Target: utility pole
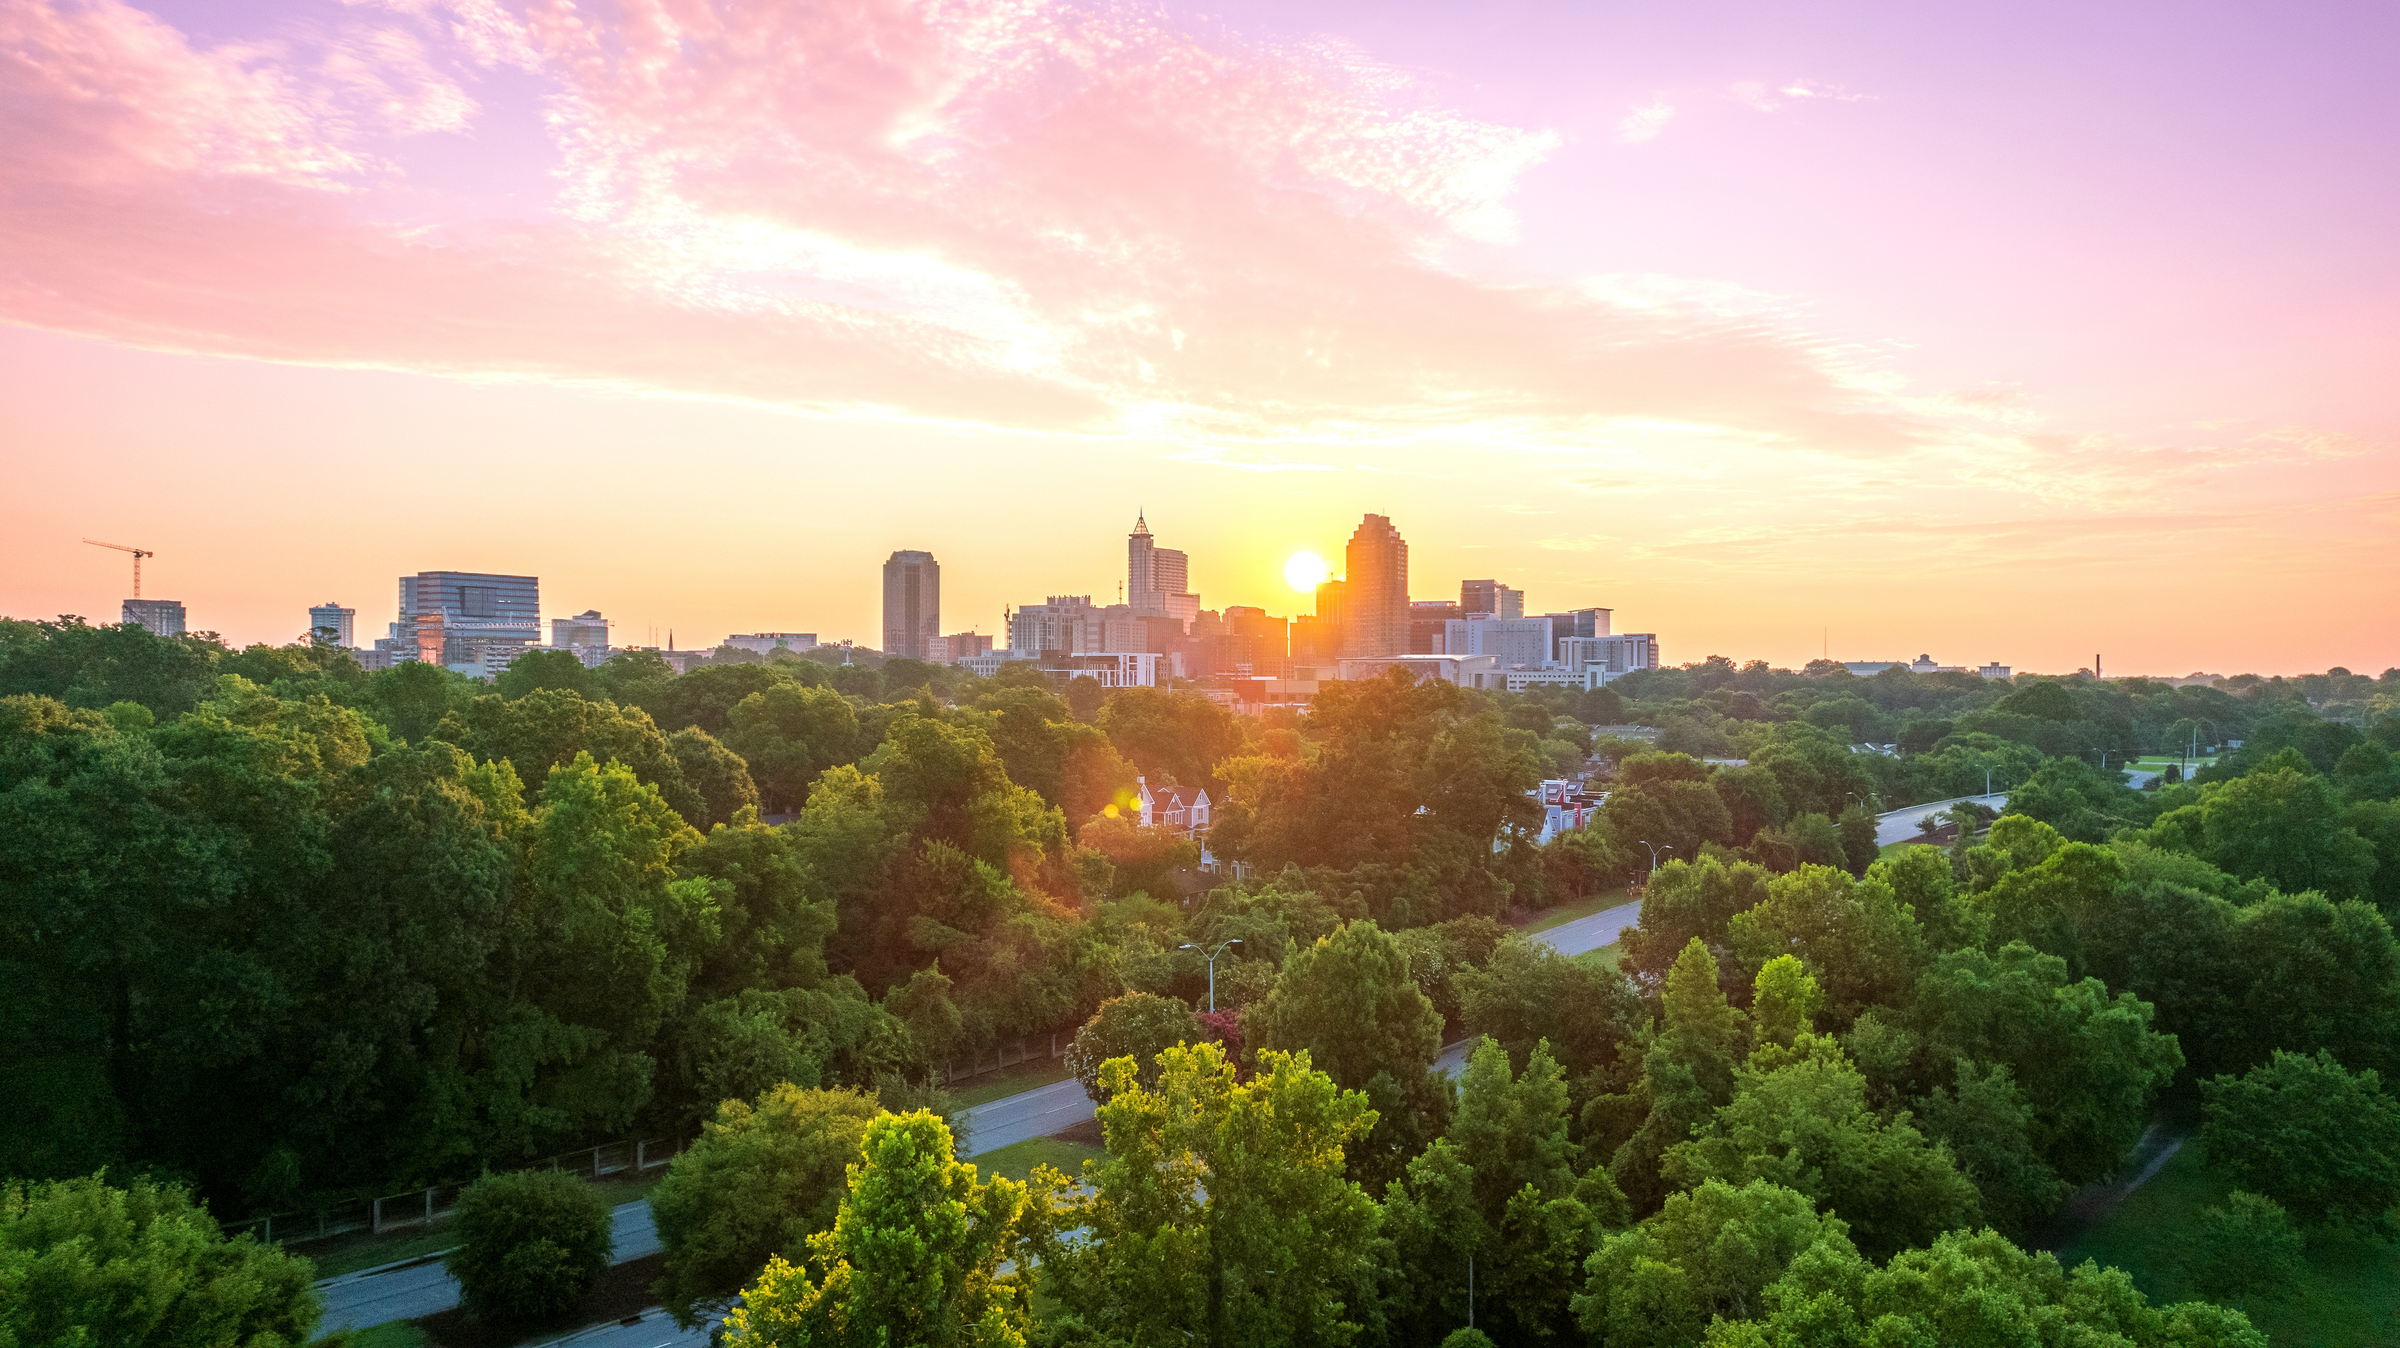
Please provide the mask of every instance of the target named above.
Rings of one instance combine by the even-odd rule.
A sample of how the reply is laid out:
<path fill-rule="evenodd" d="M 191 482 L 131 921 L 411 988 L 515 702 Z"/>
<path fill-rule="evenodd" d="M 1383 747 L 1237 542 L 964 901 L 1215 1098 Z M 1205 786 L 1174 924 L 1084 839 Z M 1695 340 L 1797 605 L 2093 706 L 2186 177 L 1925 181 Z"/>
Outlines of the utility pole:
<path fill-rule="evenodd" d="M 141 562 L 143 558 L 155 556 L 155 552 L 124 545 L 86 538 L 81 541 L 87 544 L 131 553 L 133 557 L 133 598 L 139 599 L 141 595 Z"/>

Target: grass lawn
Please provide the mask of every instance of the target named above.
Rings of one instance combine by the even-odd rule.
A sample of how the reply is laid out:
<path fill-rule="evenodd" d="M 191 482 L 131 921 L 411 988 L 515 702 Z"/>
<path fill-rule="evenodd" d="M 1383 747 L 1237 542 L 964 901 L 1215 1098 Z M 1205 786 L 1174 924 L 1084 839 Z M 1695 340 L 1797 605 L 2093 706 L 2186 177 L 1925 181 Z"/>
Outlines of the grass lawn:
<path fill-rule="evenodd" d="M 973 1161 L 982 1176 L 1003 1175 L 1021 1182 L 1027 1180 L 1036 1166 L 1048 1164 L 1071 1176 L 1080 1176 L 1083 1161 L 1103 1158 L 1106 1154 L 1102 1147 L 1055 1137 L 1036 1137 L 975 1157 Z"/>
<path fill-rule="evenodd" d="M 1621 890 L 1609 890 L 1573 904 L 1541 910 L 1537 918 L 1520 930 L 1527 934 L 1543 932 L 1581 918 L 1635 901 L 1628 892 Z"/>
<path fill-rule="evenodd" d="M 951 1085 L 950 1089 L 961 1108 L 973 1107 L 1069 1078 L 1064 1055 L 1056 1058 L 1040 1055 L 999 1070 L 961 1079 Z"/>
<path fill-rule="evenodd" d="M 2309 1271 L 2290 1297 L 2279 1301 L 2253 1300 L 2246 1312 L 2277 1348 L 2315 1348 L 2320 1345 L 2382 1345 L 2400 1343 L 2400 1243 L 2311 1234 L 2308 1253 Z M 2196 1147 L 2187 1145 L 2157 1174 L 2104 1219 L 2060 1252 L 2069 1267 L 2089 1258 L 2125 1269 L 2156 1304 L 2186 1299 L 2175 1254 L 2179 1234 L 2193 1226 L 2207 1207 L 2222 1203 L 2233 1183 L 2207 1168 Z"/>
<path fill-rule="evenodd" d="M 331 1240 L 320 1250 L 307 1243 L 285 1247 L 287 1252 L 309 1257 L 316 1266 L 318 1279 L 326 1279 L 368 1268 L 446 1251 L 458 1244 L 454 1226 L 444 1219 L 428 1231 L 421 1230 L 405 1235 L 390 1235 L 380 1238 L 363 1238 L 355 1241 Z"/>

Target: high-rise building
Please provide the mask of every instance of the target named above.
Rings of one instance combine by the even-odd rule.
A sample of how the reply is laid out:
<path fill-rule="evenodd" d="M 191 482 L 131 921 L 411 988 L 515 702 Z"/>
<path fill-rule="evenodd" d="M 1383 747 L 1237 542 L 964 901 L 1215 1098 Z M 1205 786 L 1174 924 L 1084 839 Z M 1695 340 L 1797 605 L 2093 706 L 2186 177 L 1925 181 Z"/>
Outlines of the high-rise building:
<path fill-rule="evenodd" d="M 1219 667 L 1243 669 L 1252 674 L 1281 677 L 1290 651 L 1290 622 L 1256 607 L 1230 606 L 1224 612 Z"/>
<path fill-rule="evenodd" d="M 1182 624 L 1186 635 L 1200 608 L 1199 596 L 1190 590 L 1188 554 L 1180 550 L 1158 547 L 1142 515 L 1137 514 L 1137 525 L 1128 538 L 1128 573 L 1126 601 L 1138 616 L 1164 615 L 1174 617 Z"/>
<path fill-rule="evenodd" d="M 346 648 L 353 647 L 355 609 L 341 606 L 332 600 L 311 608 L 309 633 L 312 640 Z"/>
<path fill-rule="evenodd" d="M 1464 614 L 1487 614 L 1503 618 L 1520 618 L 1524 616 L 1524 593 L 1492 579 L 1462 581 L 1460 606 Z"/>
<path fill-rule="evenodd" d="M 894 552 L 884 565 L 883 654 L 925 661 L 931 653 L 931 643 L 940 633 L 939 598 L 941 568 L 930 552 L 902 550 Z"/>
<path fill-rule="evenodd" d="M 1045 652 L 1064 653 L 1099 650 L 1102 643 L 1103 611 L 1092 604 L 1090 595 L 1050 595 L 1042 605 L 1020 605 L 1008 618 L 1009 649 L 1026 659 Z"/>
<path fill-rule="evenodd" d="M 1410 631 L 1409 654 L 1441 654 L 1446 652 L 1446 622 L 1464 618 L 1464 612 L 1459 604 L 1448 601 L 1410 601 Z"/>
<path fill-rule="evenodd" d="M 1410 617 L 1407 581 L 1407 545 L 1388 517 L 1368 513 L 1348 543 L 1342 602 L 1343 655 L 1365 657 L 1407 654 L 1409 649 Z"/>
<path fill-rule="evenodd" d="M 181 601 L 153 599 L 129 599 L 122 602 L 121 622 L 138 625 L 158 636 L 180 636 L 186 632 L 186 613 Z"/>
<path fill-rule="evenodd" d="M 501 658 L 540 642 L 538 576 L 432 571 L 399 578 L 399 621 L 392 627 L 398 659 L 445 665 L 463 673 L 480 676 L 491 665 L 495 652 Z"/>

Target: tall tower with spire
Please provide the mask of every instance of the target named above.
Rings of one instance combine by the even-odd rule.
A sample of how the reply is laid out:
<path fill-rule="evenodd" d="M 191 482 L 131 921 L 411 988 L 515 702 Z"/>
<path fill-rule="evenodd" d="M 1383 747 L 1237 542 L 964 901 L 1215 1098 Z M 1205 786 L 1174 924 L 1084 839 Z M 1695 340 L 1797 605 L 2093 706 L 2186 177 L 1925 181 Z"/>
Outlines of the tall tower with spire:
<path fill-rule="evenodd" d="M 1199 596 L 1190 592 L 1188 555 L 1180 550 L 1158 547 L 1146 524 L 1146 514 L 1137 510 L 1137 523 L 1128 538 L 1128 569 L 1125 599 L 1137 615 L 1175 617 L 1188 629 L 1199 613 Z"/>

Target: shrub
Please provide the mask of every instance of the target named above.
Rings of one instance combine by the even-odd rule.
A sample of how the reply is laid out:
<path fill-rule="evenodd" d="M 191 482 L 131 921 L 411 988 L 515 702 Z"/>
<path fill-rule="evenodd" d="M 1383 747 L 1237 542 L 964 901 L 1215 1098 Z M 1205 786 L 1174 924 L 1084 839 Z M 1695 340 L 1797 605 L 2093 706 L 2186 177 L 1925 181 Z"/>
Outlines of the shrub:
<path fill-rule="evenodd" d="M 571 1308 L 607 1269 L 612 1246 L 610 1212 L 598 1195 L 575 1177 L 554 1171 L 533 1171 L 485 1176 L 461 1195 L 458 1212 L 459 1247 L 446 1262 L 460 1286 L 463 1304 L 475 1317 L 494 1324 L 522 1324 L 556 1317 Z"/>

